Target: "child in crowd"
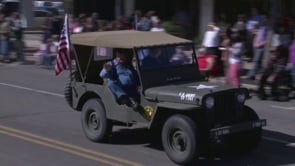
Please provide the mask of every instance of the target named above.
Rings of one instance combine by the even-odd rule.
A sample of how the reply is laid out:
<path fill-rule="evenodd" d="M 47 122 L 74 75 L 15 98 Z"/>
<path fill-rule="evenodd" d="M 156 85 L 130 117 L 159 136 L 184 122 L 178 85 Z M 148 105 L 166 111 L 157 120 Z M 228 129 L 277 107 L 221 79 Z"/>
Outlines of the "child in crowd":
<path fill-rule="evenodd" d="M 240 34 L 239 36 L 239 32 L 237 29 L 233 29 L 232 32 L 231 38 L 232 42 L 231 46 L 229 48 L 228 66 L 227 81 L 231 85 L 239 87 L 240 86 L 240 82 L 241 66 L 242 65 L 241 60 L 241 56 L 243 55 L 244 51 L 244 46 Z"/>
<path fill-rule="evenodd" d="M 201 73 L 205 78 L 206 79 L 208 79 L 212 73 L 211 73 L 213 68 L 215 64 L 215 56 L 210 54 L 208 54 L 206 53 L 206 49 L 204 48 L 200 48 L 198 51 L 197 60 L 199 68 Z"/>
<path fill-rule="evenodd" d="M 58 43 L 57 41 L 53 41 L 53 38 L 48 38 L 47 40 L 43 39 L 43 40 L 40 46 L 38 51 L 34 54 L 35 60 L 35 64 L 39 65 L 43 65 L 47 67 L 49 67 L 53 65 L 53 61 L 55 60 L 57 51 L 57 47 Z M 55 40 L 57 40 L 57 37 L 55 37 Z"/>
<path fill-rule="evenodd" d="M 47 53 L 43 54 L 42 65 L 44 65 L 46 67 L 52 67 L 53 65 L 54 60 L 56 59 L 57 50 L 57 46 L 58 45 L 54 44 L 54 38 L 49 38 L 48 40 L 47 38 L 46 48 L 46 52 Z"/>
<path fill-rule="evenodd" d="M 36 65 L 40 65 L 42 64 L 43 56 L 43 55 L 47 53 L 47 43 L 45 39 L 43 39 L 41 45 L 40 43 L 39 50 L 35 53 L 34 54 L 35 63 Z"/>

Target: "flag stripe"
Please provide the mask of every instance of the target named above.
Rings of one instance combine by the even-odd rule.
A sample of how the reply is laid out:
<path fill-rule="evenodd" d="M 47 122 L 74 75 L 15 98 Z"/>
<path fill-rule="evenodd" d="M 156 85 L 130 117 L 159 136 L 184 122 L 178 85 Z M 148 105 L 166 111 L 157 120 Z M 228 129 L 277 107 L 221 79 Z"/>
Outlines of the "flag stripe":
<path fill-rule="evenodd" d="M 68 18 L 67 14 L 65 15 L 64 24 L 60 35 L 60 39 L 59 42 L 57 58 L 56 57 L 55 71 L 56 75 L 58 75 L 64 70 L 69 68 L 71 64 L 70 52 L 70 48 L 69 44 L 70 44 L 69 40 L 68 27 Z"/>

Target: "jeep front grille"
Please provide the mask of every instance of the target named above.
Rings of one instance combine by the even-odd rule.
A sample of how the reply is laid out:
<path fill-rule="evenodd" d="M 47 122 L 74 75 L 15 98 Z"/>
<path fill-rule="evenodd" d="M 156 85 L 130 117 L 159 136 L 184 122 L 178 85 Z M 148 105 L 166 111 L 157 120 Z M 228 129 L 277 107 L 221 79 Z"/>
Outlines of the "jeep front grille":
<path fill-rule="evenodd" d="M 214 121 L 214 125 L 227 125 L 233 123 L 238 120 L 240 110 L 241 108 L 241 104 L 238 103 L 237 100 L 236 96 L 234 91 L 230 91 L 224 92 L 220 92 L 213 95 L 215 100 L 215 107 L 213 111 L 212 112 L 212 118 Z"/>

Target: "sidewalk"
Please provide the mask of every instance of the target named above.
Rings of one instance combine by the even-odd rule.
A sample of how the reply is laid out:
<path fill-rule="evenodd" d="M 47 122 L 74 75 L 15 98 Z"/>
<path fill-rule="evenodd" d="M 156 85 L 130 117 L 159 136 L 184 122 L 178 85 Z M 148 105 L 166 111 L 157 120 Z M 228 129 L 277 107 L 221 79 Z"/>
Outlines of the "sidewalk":
<path fill-rule="evenodd" d="M 241 87 L 245 87 L 245 88 L 249 89 L 252 94 L 253 97 L 253 95 L 256 96 L 257 94 L 257 93 L 259 82 L 256 80 L 250 80 L 246 78 L 248 76 L 244 75 L 252 68 L 253 64 L 254 63 L 249 62 L 246 60 L 244 60 L 243 63 L 243 73 L 244 73 L 241 77 Z M 295 88 L 291 89 L 286 85 L 281 85 L 280 87 L 279 85 L 280 92 L 289 92 L 288 97 L 289 95 L 289 100 L 291 100 L 295 99 Z M 210 77 L 209 82 L 223 83 L 224 85 L 226 82 L 226 78 L 224 77 L 218 77 L 213 79 L 211 78 Z M 270 94 L 271 87 L 268 85 L 266 85 L 265 88 L 266 92 Z M 281 100 L 284 101 L 286 100 Z M 294 87 L 294 85 L 292 86 Z"/>

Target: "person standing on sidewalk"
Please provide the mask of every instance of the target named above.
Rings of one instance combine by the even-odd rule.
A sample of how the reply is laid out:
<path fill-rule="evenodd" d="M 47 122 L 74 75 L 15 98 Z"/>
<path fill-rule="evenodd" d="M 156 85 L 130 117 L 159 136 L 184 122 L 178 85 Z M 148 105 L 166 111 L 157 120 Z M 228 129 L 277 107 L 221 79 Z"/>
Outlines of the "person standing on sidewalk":
<path fill-rule="evenodd" d="M 278 89 L 278 87 L 279 83 L 283 76 L 283 73 L 285 69 L 287 63 L 289 51 L 288 48 L 283 46 L 284 45 L 278 45 L 280 46 L 270 48 L 270 52 L 271 54 L 268 60 L 266 65 L 263 69 L 261 73 L 257 75 L 257 79 L 259 80 L 258 95 L 258 96 L 261 100 L 265 100 L 267 97 L 265 90 L 265 87 L 268 82 L 271 86 L 271 94 L 274 100 L 278 100 L 280 96 Z"/>
<path fill-rule="evenodd" d="M 267 39 L 268 23 L 268 18 L 265 16 L 264 15 L 262 23 L 254 39 L 253 45 L 254 49 L 253 67 L 252 68 L 247 74 L 248 78 L 254 80 L 256 75 L 262 67 L 262 60 L 265 49 L 265 47 L 267 43 Z"/>
<path fill-rule="evenodd" d="M 23 25 L 22 21 L 18 12 L 14 12 L 12 15 L 12 24 L 11 28 L 13 32 L 15 40 L 14 42 L 15 48 L 17 59 L 17 61 L 22 62 L 24 62 L 23 47 L 24 47 L 23 38 Z"/>
<path fill-rule="evenodd" d="M 0 32 L 1 48 L 1 54 L 3 55 L 3 59 L 4 63 L 9 63 L 10 61 L 10 57 L 9 44 L 10 30 L 10 26 L 8 18 L 4 18 L 6 17 L 4 15 L 0 15 Z"/>
<path fill-rule="evenodd" d="M 206 52 L 209 54 L 214 55 L 216 58 L 216 66 L 217 66 L 216 70 L 212 71 L 212 77 L 217 77 L 215 76 L 223 75 L 223 66 L 221 58 L 220 49 L 219 51 L 220 41 L 220 28 L 215 25 L 215 23 L 209 23 L 207 27 L 207 31 L 205 32 L 202 44 L 205 49 L 206 47 Z"/>
<path fill-rule="evenodd" d="M 241 58 L 244 52 L 244 43 L 242 42 L 242 38 L 240 34 L 239 33 L 238 29 L 232 29 L 231 40 L 231 45 L 228 50 L 229 51 L 228 64 L 227 82 L 232 85 L 238 87 L 240 87 L 240 83 L 241 65 Z"/>
<path fill-rule="evenodd" d="M 206 47 L 206 52 L 209 54 L 217 56 L 219 56 L 220 37 L 220 28 L 215 25 L 215 23 L 209 23 L 208 26 L 207 31 L 205 32 L 202 44 L 205 49 Z"/>

